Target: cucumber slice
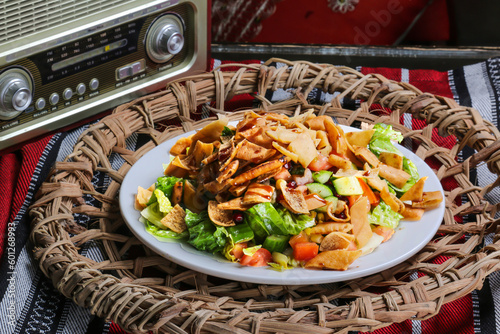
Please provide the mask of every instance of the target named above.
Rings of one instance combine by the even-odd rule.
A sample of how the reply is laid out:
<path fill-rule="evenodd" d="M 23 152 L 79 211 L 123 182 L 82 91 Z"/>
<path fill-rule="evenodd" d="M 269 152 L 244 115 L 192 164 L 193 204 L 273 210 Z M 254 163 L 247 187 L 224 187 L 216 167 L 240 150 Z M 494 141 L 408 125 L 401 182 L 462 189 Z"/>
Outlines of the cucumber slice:
<path fill-rule="evenodd" d="M 330 178 L 332 176 L 333 172 L 324 170 L 322 171 L 314 172 L 312 175 L 313 180 L 316 182 L 323 184 L 327 182 Z"/>
<path fill-rule="evenodd" d="M 350 176 L 348 177 L 344 177 L 336 179 L 333 182 L 335 189 L 339 195 L 347 196 L 356 195 L 361 195 L 363 194 L 363 190 L 358 180 L 355 176 Z"/>
<path fill-rule="evenodd" d="M 333 193 L 331 189 L 326 185 L 319 183 L 311 183 L 306 185 L 310 193 L 315 193 L 319 195 L 320 197 L 324 198 L 328 197 L 333 196 Z"/>
<path fill-rule="evenodd" d="M 327 203 L 328 204 L 324 206 L 316 209 L 317 212 L 321 212 L 325 213 L 327 209 L 327 207 L 330 202 L 334 202 L 334 205 L 335 207 L 338 201 L 338 198 L 334 196 L 330 196 L 325 198 L 324 198 Z"/>
<path fill-rule="evenodd" d="M 279 235 L 270 235 L 268 236 L 267 236 L 262 246 L 266 249 L 270 251 L 271 253 L 276 252 L 283 252 L 288 246 L 288 242 L 290 238 L 289 236 Z"/>

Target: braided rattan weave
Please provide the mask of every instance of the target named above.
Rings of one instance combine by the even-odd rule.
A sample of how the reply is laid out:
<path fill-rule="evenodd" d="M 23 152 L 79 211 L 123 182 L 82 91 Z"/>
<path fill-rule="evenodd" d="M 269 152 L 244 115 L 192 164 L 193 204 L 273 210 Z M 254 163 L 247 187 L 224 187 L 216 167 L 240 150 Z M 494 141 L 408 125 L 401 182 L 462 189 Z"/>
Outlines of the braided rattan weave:
<path fill-rule="evenodd" d="M 480 288 L 486 276 L 497 269 L 500 263 L 499 220 L 494 218 L 500 204 L 487 202 L 484 197 L 500 180 L 485 188 L 476 187 L 469 179 L 469 169 L 486 162 L 493 173 L 500 175 L 500 133 L 496 127 L 482 118 L 476 110 L 458 105 L 451 99 L 424 93 L 411 85 L 392 81 L 378 74 L 364 75 L 348 67 L 279 60 L 289 65 L 277 68 L 268 65 L 239 65 L 234 72 L 218 71 L 197 75 L 169 84 L 167 89 L 141 98 L 116 108 L 113 113 L 92 125 L 82 134 L 73 151 L 64 162 L 57 162 L 45 183 L 40 188 L 36 202 L 31 206 L 32 226 L 31 240 L 42 270 L 61 293 L 97 316 L 112 320 L 128 331 L 136 333 L 149 331 L 184 333 L 190 332 L 243 333 L 271 332 L 276 333 L 346 333 L 350 330 L 369 331 L 409 319 L 425 319 L 438 313 L 441 306 Z M 242 118 L 242 112 L 224 112 L 224 103 L 237 94 L 254 93 L 260 109 L 291 115 L 312 108 L 319 114 L 335 116 L 338 122 L 346 125 L 383 122 L 392 125 L 419 144 L 416 154 L 421 158 L 436 157 L 442 165 L 436 172 L 440 180 L 450 177 L 459 185 L 446 194 L 446 213 L 440 229 L 433 240 L 412 258 L 384 272 L 340 284 L 297 286 L 258 285 L 220 279 L 185 269 L 153 253 L 145 247 L 126 229 L 117 206 L 120 183 L 132 164 L 148 151 L 168 139 L 211 122 L 215 117 L 194 121 L 197 106 L 203 104 L 214 113 L 227 113 L 231 120 Z M 91 240 L 98 241 L 107 259 L 99 263 L 79 254 L 79 246 Z M 314 87 L 330 93 L 341 92 L 329 104 L 313 106 L 306 98 Z M 293 90 L 293 98 L 271 104 L 265 97 L 266 91 L 282 88 Z M 402 113 L 411 113 L 413 118 L 427 121 L 423 130 L 410 130 L 399 124 Z M 134 133 L 148 134 L 151 140 L 135 151 L 126 148 L 126 139 Z M 433 143 L 433 128 L 442 136 L 454 136 L 456 142 L 451 150 Z M 91 181 L 96 172 L 107 174 L 112 181 L 102 189 L 95 189 Z M 343 109 L 339 101 L 345 97 L 361 100 L 360 107 L 355 111 Z M 478 152 L 464 162 L 457 162 L 458 154 L 467 144 Z M 113 170 L 108 157 L 113 154 L 119 154 L 125 162 L 118 170 Z M 393 110 L 391 114 L 374 113 L 369 107 L 374 104 Z M 92 218 L 87 228 L 76 222 L 75 214 Z M 494 233 L 493 243 L 483 246 L 484 236 Z M 164 126 L 160 131 L 155 125 L 161 122 L 183 126 Z M 433 260 L 442 255 L 446 260 L 436 265 Z M 468 217 L 468 223 L 457 223 L 463 215 Z M 409 279 L 414 272 L 421 274 L 417 279 Z M 457 198 L 467 199 L 458 206 Z"/>

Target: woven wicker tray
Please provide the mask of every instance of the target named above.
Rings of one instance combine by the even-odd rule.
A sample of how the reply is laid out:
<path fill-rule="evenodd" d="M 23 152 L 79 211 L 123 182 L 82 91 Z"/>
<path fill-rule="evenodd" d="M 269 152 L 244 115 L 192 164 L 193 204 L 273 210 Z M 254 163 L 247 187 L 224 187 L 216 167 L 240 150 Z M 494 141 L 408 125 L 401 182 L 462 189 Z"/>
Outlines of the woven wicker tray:
<path fill-rule="evenodd" d="M 460 106 L 450 99 L 425 93 L 408 84 L 395 82 L 377 74 L 364 75 L 348 67 L 279 60 L 290 65 L 277 68 L 268 65 L 237 65 L 235 72 L 216 71 L 187 78 L 170 84 L 166 89 L 123 105 L 84 132 L 65 161 L 56 163 L 46 182 L 42 185 L 30 210 L 32 221 L 31 239 L 42 270 L 60 292 L 97 316 L 112 320 L 128 331 L 136 333 L 149 331 L 181 333 L 193 332 L 236 333 L 261 332 L 284 333 L 346 333 L 350 330 L 372 330 L 409 319 L 424 319 L 437 314 L 443 304 L 457 299 L 481 287 L 485 277 L 499 266 L 499 245 L 495 243 L 482 247 L 484 235 L 495 232 L 494 242 L 498 240 L 496 213 L 500 204 L 485 201 L 483 196 L 500 182 L 481 188 L 472 184 L 468 175 L 470 169 L 485 161 L 493 173 L 500 176 L 500 132 L 474 109 Z M 420 158 L 435 157 L 443 165 L 436 172 L 440 180 L 451 176 L 459 186 L 446 193 L 446 210 L 444 220 L 435 238 L 417 254 L 403 263 L 381 273 L 340 284 L 315 286 L 282 286 L 260 285 L 224 280 L 185 269 L 153 253 L 141 244 L 126 228 L 118 210 L 117 197 L 121 182 L 132 164 L 148 151 L 168 139 L 211 122 L 214 117 L 197 121 L 196 107 L 203 104 L 214 113 L 227 113 L 231 120 L 242 118 L 242 112 L 224 112 L 224 103 L 237 94 L 254 93 L 260 109 L 292 115 L 311 108 L 319 114 L 334 115 L 340 124 L 351 125 L 356 122 L 391 124 L 409 138 L 419 143 L 416 153 Z M 78 253 L 79 246 L 91 240 L 97 241 L 108 259 L 96 262 Z M 314 87 L 330 93 L 341 92 L 329 104 L 312 105 L 306 98 Z M 402 113 L 411 113 L 414 118 L 427 121 L 423 130 L 409 130 L 398 123 Z M 293 97 L 273 104 L 265 98 L 265 92 L 283 88 L 293 90 Z M 149 135 L 150 141 L 134 151 L 126 148 L 126 139 L 136 133 Z M 433 128 L 442 136 L 454 136 L 456 142 L 451 150 L 436 145 L 432 140 Z M 95 173 L 106 173 L 112 182 L 101 189 L 94 188 L 91 181 Z M 360 107 L 355 111 L 343 109 L 340 102 L 343 97 L 362 100 Z M 457 163 L 457 155 L 467 144 L 478 152 L 465 162 Z M 117 171 L 112 168 L 108 157 L 119 154 L 125 162 Z M 389 115 L 378 113 L 370 108 L 374 103 L 394 111 Z M 75 217 L 84 215 L 90 217 L 91 223 L 84 228 Z M 454 218 L 469 215 L 470 223 L 460 224 Z M 432 262 L 438 256 L 446 256 L 447 260 L 439 265 Z M 158 128 L 158 123 L 183 125 Z M 460 206 L 455 203 L 458 198 L 467 199 Z M 419 278 L 411 280 L 410 275 L 420 273 Z"/>

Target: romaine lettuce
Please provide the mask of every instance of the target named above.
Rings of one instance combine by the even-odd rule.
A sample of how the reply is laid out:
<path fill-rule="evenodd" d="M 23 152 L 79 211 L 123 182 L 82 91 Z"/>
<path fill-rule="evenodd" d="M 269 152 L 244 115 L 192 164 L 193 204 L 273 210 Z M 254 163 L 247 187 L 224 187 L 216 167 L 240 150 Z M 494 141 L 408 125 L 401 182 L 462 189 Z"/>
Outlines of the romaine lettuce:
<path fill-rule="evenodd" d="M 160 228 L 165 228 L 163 224 L 162 225 L 161 220 L 165 215 L 159 210 L 159 206 L 157 202 L 156 202 L 152 204 L 151 204 L 141 211 L 141 216 L 143 217 L 150 222 Z"/>
<path fill-rule="evenodd" d="M 160 190 L 164 193 L 166 197 L 170 198 L 172 194 L 175 183 L 182 180 L 182 178 L 178 178 L 173 176 L 163 176 L 158 178 L 155 184 L 155 189 L 159 189 Z M 155 193 L 154 192 L 147 204 L 149 205 L 157 201 Z"/>
<path fill-rule="evenodd" d="M 393 130 L 391 125 L 381 124 L 383 123 L 379 123 L 374 126 L 375 132 L 372 137 L 369 144 L 369 148 L 374 154 L 378 156 L 382 152 L 386 152 L 395 153 L 399 155 L 403 155 L 394 145 L 391 141 L 402 142 L 403 138 L 402 134 L 398 131 Z"/>
<path fill-rule="evenodd" d="M 167 214 L 172 210 L 172 206 L 170 201 L 160 189 L 155 189 L 154 194 L 155 194 L 158 205 L 159 211 L 165 214 Z"/>
<path fill-rule="evenodd" d="M 286 208 L 282 208 L 277 210 L 278 211 L 284 222 L 285 227 L 289 235 L 295 235 L 299 234 L 302 230 L 315 225 L 315 220 L 311 216 L 305 215 L 298 215 L 290 213 Z"/>
<path fill-rule="evenodd" d="M 165 229 L 160 228 L 150 222 L 142 217 L 141 221 L 145 224 L 145 228 L 147 232 L 154 236 L 159 240 L 162 241 L 168 241 L 168 239 L 182 239 L 187 238 L 189 234 L 185 231 L 181 233 L 177 233 L 171 230 Z"/>
<path fill-rule="evenodd" d="M 372 213 L 368 215 L 369 220 L 370 224 L 385 226 L 394 229 L 398 226 L 399 222 L 403 217 L 402 215 L 392 210 L 385 202 L 381 200 L 378 206 L 373 209 Z"/>
<path fill-rule="evenodd" d="M 188 228 L 189 236 L 188 243 L 199 250 L 213 253 L 222 252 L 228 239 L 228 233 L 224 227 L 214 225 L 210 220 L 207 213 L 203 212 L 199 214 L 192 212 L 188 209 L 186 209 L 186 216 L 185 221 Z"/>

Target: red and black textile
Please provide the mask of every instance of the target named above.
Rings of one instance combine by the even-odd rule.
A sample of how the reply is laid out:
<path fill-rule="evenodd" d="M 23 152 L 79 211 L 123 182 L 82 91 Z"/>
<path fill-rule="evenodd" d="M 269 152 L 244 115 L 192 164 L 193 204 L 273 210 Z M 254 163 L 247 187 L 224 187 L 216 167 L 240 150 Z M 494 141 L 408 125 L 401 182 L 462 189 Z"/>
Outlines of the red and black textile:
<path fill-rule="evenodd" d="M 94 317 L 88 309 L 82 309 L 58 293 L 49 280 L 42 274 L 30 253 L 28 208 L 37 190 L 55 161 L 61 161 L 70 153 L 75 142 L 88 125 L 83 125 L 71 131 L 54 134 L 26 145 L 14 152 L 0 156 L 0 257 L 0 333 L 69 333 L 76 334 L 123 333 L 119 326 Z M 411 83 L 421 90 L 453 98 L 460 104 L 476 108 L 484 118 L 498 126 L 500 119 L 500 59 L 494 59 L 448 72 L 378 68 L 358 68 L 363 73 L 377 72 L 391 79 Z M 487 278 L 482 290 L 474 292 L 456 301 L 444 305 L 437 316 L 425 321 L 410 320 L 377 330 L 378 334 L 387 333 L 440 333 L 444 334 L 495 333 L 500 331 L 500 283 L 500 274 L 494 273 Z M 478 166 L 471 174 L 476 183 L 482 187 L 493 182 L 494 177 L 485 166 Z M 103 256 L 95 242 L 87 242 L 81 249 L 83 255 L 102 262 Z M 240 97 L 227 105 L 236 108 L 253 105 L 250 95 Z M 423 123 L 413 120 L 410 115 L 402 117 L 401 122 L 407 126 L 416 129 L 423 127 Z M 313 91 L 309 97 L 322 101 L 326 101 L 332 97 L 320 91 Z M 500 202 L 500 189 L 495 189 L 488 199 L 494 203 Z M 134 149 L 139 137 L 134 135 L 127 140 L 127 148 Z M 287 92 L 279 91 L 271 94 L 270 99 L 277 100 Z M 444 147 L 450 145 L 449 140 L 440 138 L 436 137 Z M 99 174 L 94 178 L 97 184 L 105 182 Z M 460 159 L 465 159 L 474 152 L 465 151 Z M 451 189 L 454 185 L 451 181 L 444 184 L 445 188 Z M 82 215 L 78 220 L 83 225 L 88 223 Z M 217 67 L 222 62 L 214 60 L 211 67 Z M 343 101 L 356 107 L 356 101 Z M 9 240 L 9 231 L 14 238 Z M 112 164 L 121 162 L 111 160 Z"/>

